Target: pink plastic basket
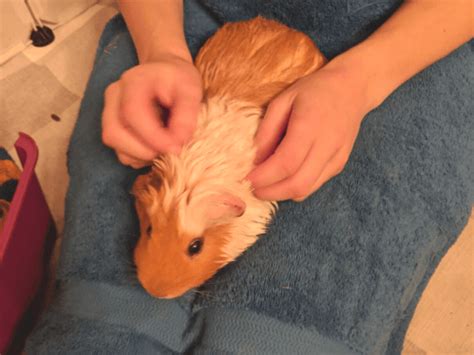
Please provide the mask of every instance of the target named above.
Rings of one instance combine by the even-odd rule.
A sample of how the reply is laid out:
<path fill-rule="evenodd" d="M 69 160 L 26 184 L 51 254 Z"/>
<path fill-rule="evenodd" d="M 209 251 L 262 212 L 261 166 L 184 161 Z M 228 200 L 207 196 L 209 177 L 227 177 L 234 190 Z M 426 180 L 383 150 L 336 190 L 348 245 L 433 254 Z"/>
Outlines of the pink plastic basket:
<path fill-rule="evenodd" d="M 19 332 L 19 326 L 23 333 L 28 327 L 23 325 L 25 316 L 39 290 L 45 275 L 46 260 L 49 256 L 47 245 L 51 245 L 55 237 L 55 229 L 53 219 L 34 171 L 38 157 L 38 149 L 33 139 L 25 134 L 21 133 L 15 144 L 16 150 L 23 166 L 23 170 L 8 213 L 3 230 L 0 234 L 0 353 L 5 353 L 12 343 L 15 331 Z"/>

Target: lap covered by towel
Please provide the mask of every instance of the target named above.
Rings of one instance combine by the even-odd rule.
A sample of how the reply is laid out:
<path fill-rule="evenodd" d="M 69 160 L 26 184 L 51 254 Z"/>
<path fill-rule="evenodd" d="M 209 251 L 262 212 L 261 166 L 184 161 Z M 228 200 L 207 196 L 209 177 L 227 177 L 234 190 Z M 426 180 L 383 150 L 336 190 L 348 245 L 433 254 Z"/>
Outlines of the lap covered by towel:
<path fill-rule="evenodd" d="M 466 224 L 474 198 L 474 124 L 470 94 L 472 86 L 472 43 L 467 44 L 404 84 L 365 119 L 350 159 L 344 171 L 303 203 L 283 202 L 267 234 L 239 259 L 222 270 L 197 293 L 192 292 L 176 300 L 159 300 L 147 295 L 137 282 L 133 269 L 132 251 L 138 235 L 138 223 L 130 190 L 138 172 L 119 164 L 113 152 L 101 143 L 101 117 L 104 89 L 137 62 L 131 38 L 121 17 L 116 17 L 108 25 L 101 38 L 94 67 L 70 144 L 68 162 L 70 185 L 67 198 L 65 231 L 55 298 L 28 340 L 26 351 L 31 354 L 108 353 L 115 354 L 192 353 L 396 353 L 400 351 L 407 326 L 421 293 L 439 261 Z M 265 2 L 230 2 L 205 0 L 204 4 L 213 14 L 212 18 L 195 2 L 186 2 L 186 35 L 193 54 L 221 22 L 249 18 L 259 14 L 279 20 L 309 34 L 329 58 L 360 41 L 396 8 L 397 2 L 388 0 L 368 2 L 372 17 L 357 7 L 355 0 L 337 0 L 325 9 L 317 6 L 305 15 L 312 1 L 298 0 L 291 9 L 285 1 Z M 340 30 L 320 24 L 339 6 L 342 13 L 338 18 Z"/>

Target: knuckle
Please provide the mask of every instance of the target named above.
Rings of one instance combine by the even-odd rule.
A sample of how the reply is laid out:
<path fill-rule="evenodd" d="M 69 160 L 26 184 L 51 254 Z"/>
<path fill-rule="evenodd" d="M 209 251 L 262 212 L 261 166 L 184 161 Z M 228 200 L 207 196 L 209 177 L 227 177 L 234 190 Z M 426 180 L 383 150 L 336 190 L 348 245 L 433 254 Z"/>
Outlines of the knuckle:
<path fill-rule="evenodd" d="M 134 79 L 136 75 L 136 70 L 133 69 L 135 68 L 132 68 L 125 71 L 121 74 L 120 79 L 122 81 L 127 82 Z"/>
<path fill-rule="evenodd" d="M 120 79 L 118 79 L 122 82 L 127 82 L 131 75 L 130 70 L 128 70 L 124 72 L 120 75 Z"/>
<path fill-rule="evenodd" d="M 267 111 L 272 111 L 278 104 L 279 98 L 278 96 L 276 97 L 272 100 L 270 102 L 267 106 Z"/>
<path fill-rule="evenodd" d="M 286 176 L 290 176 L 291 175 L 295 172 L 297 167 L 294 161 L 291 160 L 283 157 L 280 162 L 280 167 L 282 171 Z"/>
<path fill-rule="evenodd" d="M 122 154 L 117 153 L 117 157 L 120 163 L 122 163 L 124 165 L 129 165 L 134 163 L 135 162 L 126 156 Z"/>
<path fill-rule="evenodd" d="M 298 202 L 302 202 L 308 198 L 310 196 L 299 196 L 301 197 L 297 197 L 293 198 L 293 201 Z"/>
<path fill-rule="evenodd" d="M 280 95 L 279 95 L 275 97 L 275 98 L 271 100 L 267 107 L 267 111 L 271 112 L 275 111 L 279 111 L 282 104 L 284 100 L 282 96 Z"/>
<path fill-rule="evenodd" d="M 124 156 L 121 154 L 117 153 L 116 156 L 117 154 L 117 158 L 122 164 L 126 164 L 128 161 L 128 159 Z"/>
<path fill-rule="evenodd" d="M 336 170 L 336 175 L 342 173 L 343 169 L 344 171 L 345 164 L 340 164 Z"/>
<path fill-rule="evenodd" d="M 132 162 L 128 164 L 126 164 L 134 169 L 139 169 L 145 166 L 146 166 L 146 164 L 142 162 L 141 162 L 136 161 Z"/>
<path fill-rule="evenodd" d="M 290 151 L 287 149 L 282 149 L 279 153 L 279 163 L 282 170 L 287 176 L 293 175 L 299 167 L 300 165 L 300 161 L 294 157 L 297 156 L 296 152 L 292 151 Z"/>
<path fill-rule="evenodd" d="M 306 196 L 310 193 L 309 189 L 305 186 L 301 184 L 294 184 L 291 190 L 291 192 L 292 196 L 296 199 L 300 199 L 305 197 Z"/>
<path fill-rule="evenodd" d="M 126 85 L 140 84 L 142 82 L 148 78 L 150 74 L 150 72 L 144 68 L 140 66 L 136 66 L 127 70 L 121 74 L 120 79 L 119 81 Z"/>
<path fill-rule="evenodd" d="M 348 159 L 346 158 L 342 159 L 341 160 L 337 165 L 336 172 L 336 174 L 340 174 L 344 169 L 347 163 Z"/>
<path fill-rule="evenodd" d="M 117 89 L 118 84 L 116 83 L 118 82 L 115 82 L 111 84 L 105 89 L 104 95 L 106 99 L 109 98 L 110 98 L 110 96 L 114 94 Z"/>
<path fill-rule="evenodd" d="M 132 119 L 134 115 L 135 111 L 134 103 L 128 100 L 123 100 L 120 105 L 120 109 L 121 113 L 120 117 L 122 117 L 124 121 L 129 123 Z"/>
<path fill-rule="evenodd" d="M 110 147 L 111 146 L 113 141 L 112 136 L 109 130 L 105 129 L 103 129 L 101 135 L 102 141 L 105 145 Z"/>

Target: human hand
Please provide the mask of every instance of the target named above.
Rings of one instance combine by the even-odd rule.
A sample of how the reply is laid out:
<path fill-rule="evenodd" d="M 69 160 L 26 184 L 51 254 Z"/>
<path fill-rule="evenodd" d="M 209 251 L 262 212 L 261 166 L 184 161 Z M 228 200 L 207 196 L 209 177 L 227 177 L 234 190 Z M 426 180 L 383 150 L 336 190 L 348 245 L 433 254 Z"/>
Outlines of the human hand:
<path fill-rule="evenodd" d="M 256 168 L 247 176 L 254 188 L 254 194 L 259 198 L 267 200 L 283 200 L 290 199 L 301 201 L 317 190 L 327 181 L 342 171 L 348 159 L 357 136 L 362 119 L 370 110 L 368 106 L 366 83 L 363 79 L 355 78 L 351 70 L 342 65 L 334 65 L 330 62 L 323 68 L 299 80 L 271 101 L 255 137 L 257 147 Z"/>
<path fill-rule="evenodd" d="M 202 96 L 201 76 L 190 60 L 171 54 L 163 54 L 154 58 L 152 62 L 138 65 L 126 71 L 119 80 L 109 85 L 105 93 L 105 101 L 102 119 L 102 139 L 104 144 L 114 149 L 120 162 L 135 168 L 139 168 L 149 164 L 159 153 L 178 152 L 182 146 L 193 134 Z M 167 123 L 163 122 L 161 106 L 169 111 L 169 117 Z"/>

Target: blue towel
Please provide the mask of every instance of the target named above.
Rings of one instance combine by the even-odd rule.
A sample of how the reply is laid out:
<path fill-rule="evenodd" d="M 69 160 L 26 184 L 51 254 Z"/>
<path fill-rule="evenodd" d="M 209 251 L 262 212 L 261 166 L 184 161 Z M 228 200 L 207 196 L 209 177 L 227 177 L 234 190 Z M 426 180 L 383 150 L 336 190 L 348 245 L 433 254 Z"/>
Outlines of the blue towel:
<path fill-rule="evenodd" d="M 132 42 L 122 18 L 117 16 L 108 25 L 101 38 L 94 67 L 70 144 L 68 166 L 71 179 L 67 199 L 65 233 L 58 275 L 56 298 L 27 342 L 27 354 L 96 353 L 107 354 L 206 353 L 287 353 L 343 354 L 400 353 L 408 323 L 421 294 L 436 266 L 466 224 L 474 198 L 474 124 L 471 98 L 473 46 L 471 42 L 407 82 L 365 119 L 349 162 L 344 171 L 303 203 L 283 202 L 267 234 L 234 263 L 223 269 L 197 293 L 192 292 L 176 300 L 157 300 L 147 295 L 136 281 L 131 254 L 139 232 L 130 187 L 138 173 L 119 164 L 113 152 L 101 144 L 100 121 L 104 88 L 137 62 Z M 259 14 L 279 20 L 310 35 L 330 59 L 366 37 L 396 9 L 401 1 L 353 0 L 239 1 L 203 0 L 202 5 L 192 1 L 186 2 L 186 35 L 193 54 L 210 34 L 224 21 L 246 19 Z"/>

